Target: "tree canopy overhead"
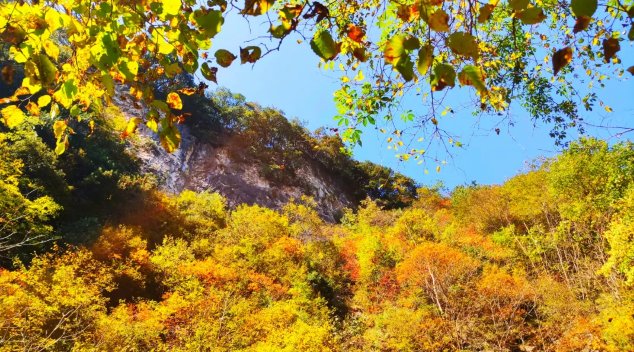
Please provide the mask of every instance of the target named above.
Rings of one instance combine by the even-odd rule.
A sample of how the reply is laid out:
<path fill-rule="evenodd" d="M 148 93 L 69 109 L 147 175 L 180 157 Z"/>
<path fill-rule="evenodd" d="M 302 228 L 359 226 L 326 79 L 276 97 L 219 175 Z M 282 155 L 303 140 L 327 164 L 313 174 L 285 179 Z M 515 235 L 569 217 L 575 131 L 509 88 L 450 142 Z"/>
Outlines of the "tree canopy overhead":
<path fill-rule="evenodd" d="M 282 48 L 282 43 L 291 33 L 298 33 L 328 68 L 337 66 L 345 72 L 340 89 L 335 93 L 344 140 L 351 143 L 360 142 L 361 126 L 399 118 L 434 135 L 451 137 L 443 128 L 442 116 L 449 111 L 443 103 L 448 91 L 460 89 L 474 92 L 473 111 L 500 115 L 502 121 L 511 103 L 516 101 L 524 106 L 535 120 L 551 124 L 553 137 L 561 141 L 569 128 L 584 128 L 582 110 L 592 110 L 597 103 L 603 105 L 592 86 L 603 85 L 604 80 L 634 72 L 634 63 L 622 63 L 618 56 L 622 44 L 634 40 L 634 5 L 632 0 L 575 0 L 571 2 L 518 0 L 498 1 L 386 0 L 315 2 L 287 0 L 202 1 L 188 0 L 99 1 L 77 0 L 33 1 L 1 1 L 0 6 L 0 34 L 4 64 L 2 71 L 3 80 L 16 88 L 12 95 L 0 100 L 2 121 L 9 129 L 23 122 L 28 114 L 38 116 L 45 109 L 55 121 L 54 128 L 59 154 L 66 149 L 73 119 L 90 117 L 85 114 L 98 112 L 114 97 L 116 84 L 128 85 L 132 96 L 149 107 L 147 116 L 132 118 L 123 135 L 132 134 L 142 122 L 158 134 L 165 149 L 171 151 L 178 147 L 181 138 L 175 125 L 183 120 L 181 95 L 201 93 L 209 82 L 216 82 L 218 71 L 237 64 L 253 64 L 271 52 Z M 221 32 L 225 19 L 233 12 L 245 17 L 270 22 L 270 27 L 259 43 L 236 43 L 236 48 L 219 48 L 212 45 L 212 39 Z M 182 72 L 200 77 L 200 85 L 170 92 L 164 99 L 155 94 L 156 81 L 175 79 Z M 399 98 L 408 94 L 421 94 L 421 110 L 401 112 Z M 410 150 L 403 158 L 424 156 L 425 150 Z M 401 131 L 396 128 L 394 143 L 398 143 Z M 579 82 L 589 83 L 588 88 L 577 88 Z"/>

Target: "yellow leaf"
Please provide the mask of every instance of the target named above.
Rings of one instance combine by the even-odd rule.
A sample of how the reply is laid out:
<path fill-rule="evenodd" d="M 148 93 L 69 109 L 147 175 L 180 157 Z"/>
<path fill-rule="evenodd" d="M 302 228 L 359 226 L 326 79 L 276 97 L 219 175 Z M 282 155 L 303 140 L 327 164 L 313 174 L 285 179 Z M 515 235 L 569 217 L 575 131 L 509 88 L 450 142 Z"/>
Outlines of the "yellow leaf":
<path fill-rule="evenodd" d="M 194 94 L 199 90 L 195 88 L 183 88 L 177 91 L 184 94 L 190 96 Z"/>
<path fill-rule="evenodd" d="M 62 27 L 62 19 L 60 15 L 60 13 L 53 9 L 49 9 L 46 13 L 45 16 L 45 20 L 48 26 L 48 29 L 51 33 Z"/>
<path fill-rule="evenodd" d="M 172 92 L 168 94 L 166 102 L 170 108 L 178 110 L 182 109 L 182 102 L 180 97 L 176 92 Z"/>
<path fill-rule="evenodd" d="M 48 95 L 44 95 L 40 97 L 39 96 L 37 103 L 40 108 L 44 107 L 49 105 L 51 101 L 51 97 Z"/>
<path fill-rule="evenodd" d="M 51 106 L 50 111 L 50 117 L 51 119 L 55 119 L 60 113 L 60 109 L 58 104 L 57 103 L 53 103 Z"/>
<path fill-rule="evenodd" d="M 69 79 L 63 84 L 60 89 L 56 91 L 53 95 L 54 99 L 67 109 L 70 109 L 71 105 L 73 102 L 77 93 L 78 93 L 78 88 L 75 84 L 73 79 Z"/>
<path fill-rule="evenodd" d="M 180 11 L 182 4 L 181 0 L 164 0 L 162 1 L 163 5 L 163 13 L 169 15 L 178 15 Z"/>
<path fill-rule="evenodd" d="M 152 42 L 157 44 L 158 48 L 158 52 L 161 54 L 169 55 L 170 54 L 175 50 L 175 48 L 172 44 L 167 41 L 165 32 L 161 30 L 157 30 L 155 29 L 152 33 L 152 38 L 153 36 Z"/>
<path fill-rule="evenodd" d="M 27 88 L 30 93 L 31 94 L 35 94 L 41 90 L 42 89 L 42 85 L 37 81 L 29 77 L 25 77 L 22 82 L 22 87 Z"/>
<path fill-rule="evenodd" d="M 59 138 L 56 142 L 55 154 L 60 155 L 64 153 L 67 147 L 68 141 L 68 135 L 65 135 L 63 139 Z"/>
<path fill-rule="evenodd" d="M 125 138 L 136 132 L 138 126 L 142 121 L 142 119 L 138 117 L 134 117 L 136 118 L 131 118 L 128 122 L 125 130 L 121 135 L 122 138 Z"/>
<path fill-rule="evenodd" d="M 59 47 L 49 40 L 45 41 L 43 46 L 44 46 L 45 53 L 56 60 L 58 60 L 60 52 Z"/>
<path fill-rule="evenodd" d="M 155 133 L 159 132 L 158 131 L 158 124 L 156 120 L 150 120 L 146 122 L 147 127 Z"/>
<path fill-rule="evenodd" d="M 16 127 L 24 121 L 26 117 L 21 109 L 14 105 L 10 105 L 2 109 L 1 114 L 3 118 L 3 121 L 7 127 L 12 128 Z"/>
<path fill-rule="evenodd" d="M 67 127 L 67 125 L 65 121 L 59 120 L 54 123 L 53 128 L 55 138 L 59 140 L 60 138 L 63 134 Z"/>

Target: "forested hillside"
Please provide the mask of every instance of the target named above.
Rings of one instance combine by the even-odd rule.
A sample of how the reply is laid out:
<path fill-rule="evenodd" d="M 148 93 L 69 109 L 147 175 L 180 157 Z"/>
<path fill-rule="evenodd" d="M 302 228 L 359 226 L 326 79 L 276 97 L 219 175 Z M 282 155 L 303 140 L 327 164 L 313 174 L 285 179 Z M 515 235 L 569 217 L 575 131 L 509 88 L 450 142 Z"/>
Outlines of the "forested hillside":
<path fill-rule="evenodd" d="M 437 189 L 421 188 L 401 203 L 394 200 L 409 194 L 406 189 L 371 193 L 375 174 L 355 192 L 372 196 L 357 208 L 346 210 L 337 224 L 326 222 L 318 215 L 316 201 L 306 198 L 293 200 L 277 211 L 257 205 L 227 206 L 227 200 L 216 193 L 185 190 L 176 195 L 162 192 L 154 175 L 142 172 L 139 162 L 126 152 L 126 142 L 80 121 L 74 127 L 72 147 L 58 158 L 53 152 L 54 138 L 40 119 L 0 133 L 0 249 L 4 259 L 0 271 L 0 350 L 113 351 L 283 350 L 292 351 L 454 351 L 630 351 L 634 349 L 634 154 L 632 143 L 609 145 L 589 138 L 572 144 L 562 155 L 535 164 L 531 170 L 500 185 L 459 187 L 447 195 Z M 246 124 L 234 122 L 232 130 L 223 135 L 248 136 L 245 148 L 259 148 L 257 166 L 283 162 L 291 171 L 295 161 L 308 157 L 303 149 L 276 143 L 307 132 L 291 122 L 295 132 L 275 132 L 284 137 L 264 147 L 254 135 L 268 129 L 234 130 Z M 303 137 L 311 146 L 331 143 L 334 176 L 359 173 L 360 166 L 340 151 L 337 136 Z M 244 113 L 247 103 L 232 104 L 256 126 L 260 119 Z M 267 119 L 276 112 L 264 109 Z"/>

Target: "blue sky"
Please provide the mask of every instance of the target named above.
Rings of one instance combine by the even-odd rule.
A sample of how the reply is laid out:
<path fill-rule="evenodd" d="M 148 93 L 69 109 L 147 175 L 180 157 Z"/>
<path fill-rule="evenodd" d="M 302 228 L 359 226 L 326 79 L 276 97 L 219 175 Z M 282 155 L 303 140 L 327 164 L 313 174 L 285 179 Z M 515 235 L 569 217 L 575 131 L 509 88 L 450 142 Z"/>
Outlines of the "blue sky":
<path fill-rule="evenodd" d="M 525 169 L 528 162 L 542 156 L 552 156 L 560 150 L 548 135 L 548 126 L 534 126 L 527 113 L 520 106 L 512 106 L 513 127 L 502 127 L 499 136 L 486 124 L 494 117 L 484 117 L 479 127 L 475 125 L 476 120 L 467 109 L 445 117 L 442 122 L 461 132 L 461 141 L 466 145 L 461 149 L 449 147 L 451 153 L 437 152 L 447 162 L 438 173 L 434 163 L 419 165 L 414 161 L 398 162 L 395 150 L 387 150 L 386 136 L 371 128 L 364 131 L 363 146 L 354 148 L 354 157 L 359 160 L 369 160 L 392 168 L 414 179 L 424 185 L 433 185 L 441 180 L 448 189 L 474 181 L 480 184 L 493 184 L 500 183 Z M 319 59 L 311 50 L 308 42 L 297 43 L 297 38 L 288 36 L 283 44 L 280 52 L 272 52 L 253 65 L 240 65 L 238 59 L 230 68 L 218 70 L 218 84 L 236 93 L 241 93 L 250 101 L 282 110 L 288 118 L 297 118 L 312 130 L 322 126 L 335 127 L 333 118 L 336 114 L 333 93 L 339 86 L 339 79 L 336 73 L 318 68 Z M 602 100 L 615 110 L 609 115 L 601 106 L 583 117 L 588 120 L 614 126 L 634 126 L 634 86 L 631 79 L 613 79 L 597 92 Z M 252 19 L 249 25 L 242 18 L 236 17 L 226 21 L 222 31 L 214 40 L 212 51 L 223 48 L 238 53 L 238 46 L 257 45 L 262 41 L 246 42 L 261 33 L 266 33 L 268 25 Z M 631 43 L 621 42 L 622 50 L 618 55 L 627 66 L 634 65 Z M 603 129 L 589 129 L 587 134 L 616 142 L 632 136 L 626 135 L 620 139 L 611 137 L 614 131 Z M 456 87 L 455 91 L 469 89 Z"/>

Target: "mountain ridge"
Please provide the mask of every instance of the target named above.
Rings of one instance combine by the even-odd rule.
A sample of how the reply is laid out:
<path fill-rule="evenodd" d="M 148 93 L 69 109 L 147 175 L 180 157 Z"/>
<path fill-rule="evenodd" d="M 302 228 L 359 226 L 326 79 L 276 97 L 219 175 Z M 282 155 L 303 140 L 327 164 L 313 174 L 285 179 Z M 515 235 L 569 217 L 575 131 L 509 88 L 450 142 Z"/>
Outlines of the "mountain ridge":
<path fill-rule="evenodd" d="M 181 146 L 171 154 L 161 147 L 159 137 L 144 125 L 139 125 L 137 138 L 126 144 L 129 153 L 140 160 L 143 171 L 157 176 L 161 189 L 175 195 L 185 190 L 218 192 L 226 198 L 230 206 L 242 204 L 256 204 L 278 210 L 292 200 L 307 196 L 314 198 L 320 216 L 330 222 L 335 222 L 342 216 L 344 208 L 355 208 L 366 196 L 383 202 L 387 208 L 401 207 L 410 204 L 415 197 L 417 185 L 413 180 L 384 167 L 368 162 L 361 163 L 353 160 L 343 150 L 343 144 L 337 135 L 327 135 L 321 130 L 311 133 L 295 121 L 288 121 L 279 111 L 247 102 L 243 97 L 221 89 L 210 97 L 204 96 L 190 97 L 184 105 L 195 109 L 183 111 L 188 116 L 183 123 L 178 125 L 181 139 Z M 215 107 L 200 111 L 201 106 L 214 104 L 214 97 L 227 100 L 227 94 L 238 98 L 233 107 L 239 110 L 237 114 L 254 114 L 253 120 L 240 121 L 243 116 L 233 117 L 239 121 L 225 124 L 232 127 L 210 128 L 211 123 L 204 126 L 204 120 L 222 120 L 222 111 L 228 107 Z M 149 109 L 143 105 L 126 103 L 130 99 L 120 98 L 128 95 L 121 86 L 118 100 L 114 102 L 126 120 L 146 115 Z M 266 122 L 258 121 L 259 116 L 267 116 L 277 128 L 267 132 Z M 267 134 L 264 138 L 284 146 L 262 147 L 261 134 Z M 319 154 L 321 147 L 331 149 Z"/>

